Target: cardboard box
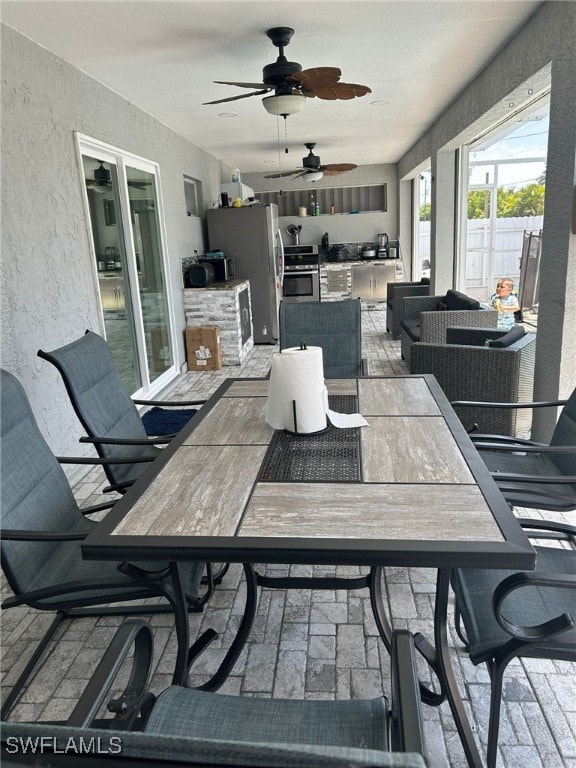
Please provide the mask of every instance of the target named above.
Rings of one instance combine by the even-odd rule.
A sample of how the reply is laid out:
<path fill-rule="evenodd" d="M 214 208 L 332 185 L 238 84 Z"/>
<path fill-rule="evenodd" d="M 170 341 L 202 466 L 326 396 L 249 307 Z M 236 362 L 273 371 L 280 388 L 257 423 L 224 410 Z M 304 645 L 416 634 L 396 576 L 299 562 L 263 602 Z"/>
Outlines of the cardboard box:
<path fill-rule="evenodd" d="M 222 366 L 222 357 L 220 343 L 220 328 L 216 326 L 200 326 L 185 329 L 186 340 L 187 362 L 189 371 L 196 371 L 219 370 Z"/>

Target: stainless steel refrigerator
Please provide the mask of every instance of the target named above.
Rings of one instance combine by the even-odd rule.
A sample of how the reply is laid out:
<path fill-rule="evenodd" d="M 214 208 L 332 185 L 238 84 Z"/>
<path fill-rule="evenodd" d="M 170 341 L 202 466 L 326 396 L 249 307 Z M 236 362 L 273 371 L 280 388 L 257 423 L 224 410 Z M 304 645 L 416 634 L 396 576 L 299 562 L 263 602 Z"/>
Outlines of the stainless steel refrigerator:
<path fill-rule="evenodd" d="M 275 204 L 265 206 L 257 205 L 233 208 L 208 209 L 207 214 L 208 238 L 210 250 L 221 250 L 227 258 L 232 258 L 235 263 L 236 278 L 249 279 L 250 285 L 254 339 L 254 343 L 273 343 L 279 338 L 278 314 L 282 293 L 283 267 L 283 247 L 280 232 L 278 228 L 278 212 Z"/>

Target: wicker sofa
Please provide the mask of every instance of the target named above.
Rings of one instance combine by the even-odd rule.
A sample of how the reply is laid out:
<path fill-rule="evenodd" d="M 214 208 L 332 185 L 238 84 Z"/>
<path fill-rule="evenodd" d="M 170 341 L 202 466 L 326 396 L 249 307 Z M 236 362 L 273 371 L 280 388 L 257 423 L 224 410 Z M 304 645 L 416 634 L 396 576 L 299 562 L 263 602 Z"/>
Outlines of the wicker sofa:
<path fill-rule="evenodd" d="M 448 327 L 474 327 L 497 328 L 498 314 L 496 310 L 483 308 L 477 300 L 455 290 L 448 290 L 444 296 L 409 296 L 400 300 L 403 306 L 401 325 L 401 353 L 411 372 L 411 348 L 414 343 L 421 342 L 440 344 L 446 343 L 446 331 Z"/>
<path fill-rule="evenodd" d="M 429 278 L 422 278 L 421 282 L 404 282 L 388 283 L 387 290 L 387 304 L 386 329 L 395 340 L 400 339 L 401 333 L 400 325 L 402 318 L 402 312 L 403 308 L 402 299 L 408 296 L 428 296 L 430 293 L 430 282 Z"/>
<path fill-rule="evenodd" d="M 447 329 L 447 344 L 435 344 L 419 342 L 412 345 L 412 373 L 433 373 L 449 401 L 528 402 L 532 401 L 536 334 L 526 333 L 521 326 L 515 326 L 512 332 L 490 328 L 455 327 Z M 522 436 L 530 430 L 532 414 L 531 409 L 495 409 L 482 407 L 478 408 L 456 406 L 455 410 L 467 430 L 476 424 L 482 433 Z M 507 346 L 485 346 L 488 342 Z"/>

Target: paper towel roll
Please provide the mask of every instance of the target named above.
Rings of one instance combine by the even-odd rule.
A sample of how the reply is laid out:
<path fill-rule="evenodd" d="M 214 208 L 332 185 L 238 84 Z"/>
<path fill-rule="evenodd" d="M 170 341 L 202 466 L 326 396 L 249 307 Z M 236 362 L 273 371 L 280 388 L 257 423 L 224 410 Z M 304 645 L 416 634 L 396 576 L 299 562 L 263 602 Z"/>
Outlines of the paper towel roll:
<path fill-rule="evenodd" d="M 308 347 L 307 349 L 289 348 L 273 355 L 272 361 L 265 420 L 272 428 L 307 434 L 317 432 L 326 428 L 327 424 L 328 397 L 324 381 L 322 347 Z"/>

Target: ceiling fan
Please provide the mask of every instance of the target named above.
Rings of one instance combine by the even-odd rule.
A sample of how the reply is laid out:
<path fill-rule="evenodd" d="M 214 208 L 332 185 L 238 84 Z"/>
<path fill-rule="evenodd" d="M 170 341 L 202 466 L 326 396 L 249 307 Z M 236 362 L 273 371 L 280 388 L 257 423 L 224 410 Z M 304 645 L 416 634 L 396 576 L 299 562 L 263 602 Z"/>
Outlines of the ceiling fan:
<path fill-rule="evenodd" d="M 267 111 L 285 117 L 302 109 L 306 98 L 315 98 L 333 100 L 347 100 L 362 96 L 371 92 L 369 86 L 340 82 L 341 70 L 335 67 L 316 67 L 304 70 L 298 62 L 289 62 L 284 55 L 284 48 L 290 41 L 294 33 L 294 29 L 286 27 L 271 28 L 266 32 L 267 36 L 280 51 L 276 62 L 266 65 L 263 69 L 262 83 L 246 82 L 213 81 L 220 84 L 232 85 L 243 88 L 259 89 L 248 93 L 212 101 L 204 104 L 218 104 L 273 92 L 273 96 L 268 96 L 262 100 Z"/>
<path fill-rule="evenodd" d="M 295 179 L 308 177 L 308 181 L 315 181 L 320 179 L 323 175 L 330 176 L 335 176 L 355 169 L 358 165 L 350 163 L 343 163 L 322 165 L 320 157 L 314 154 L 313 150 L 316 144 L 312 142 L 305 143 L 305 147 L 309 150 L 309 154 L 303 158 L 302 162 L 303 168 L 294 170 L 281 172 L 265 176 L 265 178 L 279 178 L 291 176 Z"/>
<path fill-rule="evenodd" d="M 100 166 L 93 171 L 94 179 L 85 179 L 86 186 L 96 190 L 97 191 L 104 191 L 100 188 L 112 188 L 111 174 L 109 169 L 104 168 L 104 161 L 97 161 Z M 153 183 L 150 181 L 146 181 L 128 180 L 127 185 L 136 188 L 143 189 Z"/>

